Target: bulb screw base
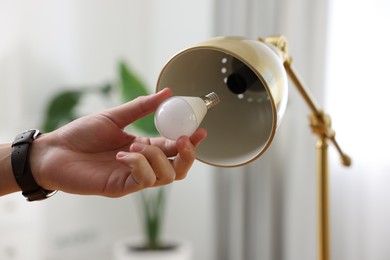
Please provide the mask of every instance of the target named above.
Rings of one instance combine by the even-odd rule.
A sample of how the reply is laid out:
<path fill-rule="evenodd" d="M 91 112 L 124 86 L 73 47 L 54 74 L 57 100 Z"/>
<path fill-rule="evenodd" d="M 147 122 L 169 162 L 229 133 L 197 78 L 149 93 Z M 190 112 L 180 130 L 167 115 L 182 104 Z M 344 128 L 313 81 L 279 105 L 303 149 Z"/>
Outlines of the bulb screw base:
<path fill-rule="evenodd" d="M 220 102 L 220 100 L 218 96 L 215 92 L 211 92 L 203 97 L 202 98 L 206 105 L 207 109 L 209 109 L 219 104 Z"/>

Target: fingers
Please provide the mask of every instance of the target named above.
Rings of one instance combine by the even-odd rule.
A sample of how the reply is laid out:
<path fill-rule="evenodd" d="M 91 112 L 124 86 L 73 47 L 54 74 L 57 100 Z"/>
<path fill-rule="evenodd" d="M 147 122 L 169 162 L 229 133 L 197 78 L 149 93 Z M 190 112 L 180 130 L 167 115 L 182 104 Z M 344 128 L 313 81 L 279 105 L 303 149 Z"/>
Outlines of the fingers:
<path fill-rule="evenodd" d="M 190 140 L 191 142 L 195 147 L 201 143 L 207 136 L 207 131 L 203 128 L 199 128 L 191 135 Z"/>
<path fill-rule="evenodd" d="M 174 168 L 176 172 L 176 180 L 180 180 L 185 178 L 196 157 L 195 148 L 200 142 L 206 138 L 207 134 L 206 129 L 198 129 L 191 137 L 183 136 L 178 139 L 176 144 L 178 152 L 177 156 L 175 158 L 172 163 Z"/>
<path fill-rule="evenodd" d="M 198 129 L 191 137 L 183 136 L 176 141 L 174 146 L 175 154 L 168 156 L 167 151 L 173 154 L 172 143 L 168 142 L 164 145 L 160 142 L 161 148 L 155 145 L 139 142 L 133 143 L 130 147 L 129 152 L 119 152 L 117 155 L 117 160 L 126 166 L 131 170 L 129 180 L 124 189 L 124 193 L 128 193 L 140 190 L 148 187 L 165 185 L 171 183 L 175 180 L 179 180 L 185 178 L 196 157 L 195 149 L 198 144 L 206 137 L 207 133 L 205 129 Z M 170 160 L 169 157 L 175 155 L 174 160 Z"/>
<path fill-rule="evenodd" d="M 177 145 L 178 153 L 174 160 L 173 160 L 172 164 L 175 169 L 177 174 L 176 179 L 179 180 L 184 179 L 186 176 L 196 157 L 195 150 L 195 146 L 191 143 L 190 138 L 186 136 L 181 136 L 177 141 Z"/>
<path fill-rule="evenodd" d="M 155 174 L 155 182 L 153 186 L 158 186 L 165 185 L 171 183 L 175 180 L 176 173 L 170 162 L 165 155 L 162 150 L 155 146 L 142 144 L 143 143 L 133 143 L 130 147 L 130 152 L 134 152 L 142 154 L 148 162 L 153 170 Z"/>
<path fill-rule="evenodd" d="M 177 145 L 177 141 L 174 141 L 170 140 L 160 137 L 147 139 L 138 137 L 136 140 L 137 142 L 146 143 L 159 147 L 166 155 L 166 156 L 171 157 L 176 156 L 178 152 Z M 190 141 L 193 145 L 195 147 L 200 144 L 200 142 L 204 140 L 205 139 L 207 135 L 207 131 L 203 128 L 199 128 L 191 135 L 190 140 Z"/>
<path fill-rule="evenodd" d="M 119 152 L 117 155 L 117 160 L 126 166 L 131 170 L 129 181 L 124 189 L 123 193 L 128 193 L 140 190 L 148 187 L 165 185 L 175 181 L 176 173 L 170 162 L 162 150 L 157 147 L 140 143 L 133 143 L 130 148 L 130 152 Z"/>
<path fill-rule="evenodd" d="M 123 128 L 135 121 L 155 111 L 161 103 L 172 95 L 172 89 L 166 88 L 157 93 L 147 96 L 142 96 L 135 99 L 131 101 L 116 107 L 107 110 L 102 113 L 112 120 L 119 128 Z"/>
<path fill-rule="evenodd" d="M 156 181 L 156 176 L 150 164 L 142 154 L 125 152 L 121 151 L 116 156 L 117 160 L 125 166 L 127 170 L 123 171 L 126 173 L 121 173 L 127 177 L 124 181 L 122 177 L 122 183 L 115 185 L 116 189 L 112 194 L 120 194 L 117 196 L 122 196 L 130 193 L 135 192 L 154 185 Z M 121 186 L 121 189 L 117 188 Z"/>

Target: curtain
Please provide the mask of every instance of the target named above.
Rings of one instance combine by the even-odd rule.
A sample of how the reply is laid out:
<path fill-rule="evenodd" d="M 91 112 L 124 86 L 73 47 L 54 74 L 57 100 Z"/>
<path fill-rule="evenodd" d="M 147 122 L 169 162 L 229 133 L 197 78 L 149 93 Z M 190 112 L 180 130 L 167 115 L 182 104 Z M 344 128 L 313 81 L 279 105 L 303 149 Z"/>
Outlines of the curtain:
<path fill-rule="evenodd" d="M 215 177 L 217 214 L 216 218 L 218 259 L 233 260 L 269 259 L 273 260 L 292 259 L 308 260 L 316 259 L 317 252 L 316 203 L 316 184 L 315 139 L 311 133 L 307 116 L 310 111 L 290 82 L 289 91 L 289 103 L 282 123 L 271 146 L 261 158 L 245 167 L 229 169 L 218 169 Z M 322 103 L 324 80 L 324 62 L 326 33 L 327 1 L 297 0 L 244 0 L 239 2 L 231 0 L 216 0 L 215 35 L 241 35 L 253 38 L 282 34 L 287 37 L 290 47 L 289 51 L 296 69 L 314 96 Z"/>
<path fill-rule="evenodd" d="M 388 62 L 390 58 L 390 32 L 388 28 L 390 21 L 389 13 L 390 9 L 390 1 L 340 1 L 332 0 L 330 7 L 329 61 L 327 68 L 327 101 L 340 142 L 345 150 L 352 158 L 352 166 L 348 168 L 339 167 L 339 158 L 335 156 L 331 158 L 332 216 L 333 223 L 331 232 L 332 236 L 333 259 L 354 260 L 379 260 L 390 259 L 390 250 L 388 243 L 390 236 L 390 208 L 389 199 L 390 165 L 388 149 L 390 142 L 388 135 L 390 131 L 390 126 L 387 120 L 389 91 L 388 84 Z M 369 35 L 380 35 L 380 43 L 375 45 Z"/>

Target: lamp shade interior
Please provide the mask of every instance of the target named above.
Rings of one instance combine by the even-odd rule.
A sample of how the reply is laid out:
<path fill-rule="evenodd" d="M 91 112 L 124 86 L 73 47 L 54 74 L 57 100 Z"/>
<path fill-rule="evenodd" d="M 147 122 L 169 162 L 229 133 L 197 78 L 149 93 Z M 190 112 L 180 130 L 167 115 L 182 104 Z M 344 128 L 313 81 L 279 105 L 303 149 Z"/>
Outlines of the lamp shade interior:
<path fill-rule="evenodd" d="M 282 89 L 287 87 L 285 75 L 279 66 L 275 74 L 272 69 L 278 61 L 278 57 L 269 47 L 261 48 L 267 54 L 259 53 L 254 47 L 246 48 L 245 43 L 240 50 L 246 52 L 253 50 L 260 60 L 265 57 L 267 63 L 271 56 L 271 69 L 267 66 L 265 70 L 259 67 L 259 63 L 247 59 L 238 52 L 234 51 L 235 47 L 223 47 L 223 43 L 230 40 L 242 45 L 242 39 L 238 38 L 222 40 L 222 47 L 219 41 L 204 44 L 183 51 L 172 58 L 162 70 L 157 85 L 157 91 L 169 86 L 177 96 L 203 96 L 214 91 L 220 98 L 221 103 L 208 111 L 200 126 L 208 130 L 208 135 L 205 141 L 200 144 L 197 150 L 197 159 L 204 162 L 215 166 L 230 167 L 241 165 L 249 162 L 255 159 L 266 150 L 274 136 L 278 122 L 280 110 L 284 110 L 285 100 L 281 97 Z M 272 86 L 276 84 L 284 86 Z"/>

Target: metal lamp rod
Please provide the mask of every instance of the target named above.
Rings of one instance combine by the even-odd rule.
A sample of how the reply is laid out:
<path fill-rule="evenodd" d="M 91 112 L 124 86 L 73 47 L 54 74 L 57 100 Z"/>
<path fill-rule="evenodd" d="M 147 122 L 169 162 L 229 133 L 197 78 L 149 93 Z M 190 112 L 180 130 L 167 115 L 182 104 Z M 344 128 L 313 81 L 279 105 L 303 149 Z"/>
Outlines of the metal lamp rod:
<path fill-rule="evenodd" d="M 318 208 L 318 260 L 328 260 L 330 259 L 329 210 L 329 181 L 328 158 L 328 139 L 333 143 L 340 155 L 342 164 L 346 166 L 351 166 L 351 158 L 342 151 L 335 138 L 335 132 L 331 127 L 331 121 L 330 116 L 325 113 L 319 106 L 307 88 L 302 83 L 295 72 L 292 67 L 292 60 L 287 51 L 287 42 L 284 36 L 277 36 L 259 40 L 273 45 L 279 49 L 283 56 L 285 69 L 289 77 L 294 84 L 296 88 L 307 104 L 312 113 L 310 116 L 310 123 L 313 133 L 317 135 L 317 162 Z"/>

